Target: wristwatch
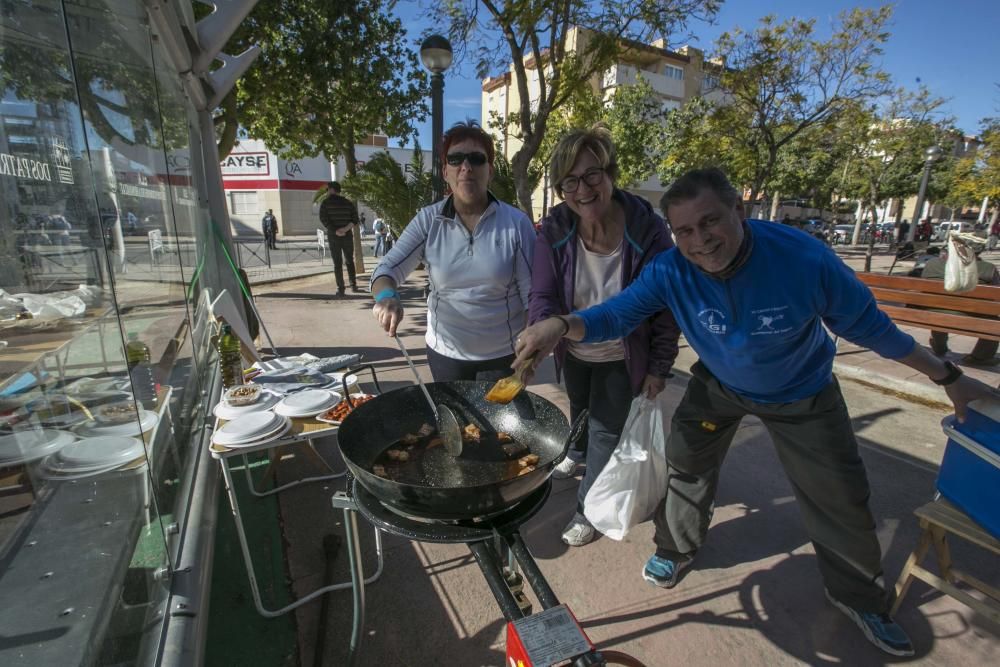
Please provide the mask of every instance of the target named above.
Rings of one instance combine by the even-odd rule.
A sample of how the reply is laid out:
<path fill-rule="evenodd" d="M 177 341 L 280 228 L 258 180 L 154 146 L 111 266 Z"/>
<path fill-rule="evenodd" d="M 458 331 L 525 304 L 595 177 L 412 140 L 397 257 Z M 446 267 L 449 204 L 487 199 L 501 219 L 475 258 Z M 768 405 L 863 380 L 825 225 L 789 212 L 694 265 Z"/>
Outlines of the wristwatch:
<path fill-rule="evenodd" d="M 935 379 L 931 378 L 932 382 L 940 386 L 946 386 L 951 384 L 958 380 L 963 374 L 963 370 L 951 361 L 944 361 L 944 365 L 948 371 L 947 375 L 940 379 Z"/>

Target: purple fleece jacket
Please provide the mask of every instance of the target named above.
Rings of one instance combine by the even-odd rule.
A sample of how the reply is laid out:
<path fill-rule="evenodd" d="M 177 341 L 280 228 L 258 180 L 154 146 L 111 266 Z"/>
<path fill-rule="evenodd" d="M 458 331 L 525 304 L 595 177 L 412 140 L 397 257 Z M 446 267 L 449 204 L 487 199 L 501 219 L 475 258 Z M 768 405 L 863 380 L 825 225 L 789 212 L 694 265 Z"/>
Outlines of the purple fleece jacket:
<path fill-rule="evenodd" d="M 574 291 L 577 251 L 577 231 L 578 219 L 566 203 L 561 203 L 550 210 L 536 239 L 532 270 L 532 285 L 529 301 L 529 324 L 557 315 L 566 315 L 573 312 Z M 624 338 L 625 359 L 634 395 L 639 394 L 647 374 L 667 378 L 678 353 L 679 328 L 670 310 L 663 310 L 650 317 Z M 636 279 L 645 265 L 659 253 L 674 246 L 664 223 L 647 201 L 624 191 L 614 189 L 613 198 L 624 207 L 626 222 L 622 262 L 622 289 Z M 554 353 L 557 373 L 560 378 L 569 345 L 564 338 L 557 346 Z"/>

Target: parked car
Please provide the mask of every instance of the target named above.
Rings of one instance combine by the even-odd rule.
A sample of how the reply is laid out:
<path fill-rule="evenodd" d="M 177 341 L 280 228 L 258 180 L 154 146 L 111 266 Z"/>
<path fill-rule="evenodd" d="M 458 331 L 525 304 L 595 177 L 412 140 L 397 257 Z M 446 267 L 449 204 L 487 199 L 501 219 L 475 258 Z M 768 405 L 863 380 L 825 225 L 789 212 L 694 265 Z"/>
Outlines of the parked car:
<path fill-rule="evenodd" d="M 938 224 L 932 236 L 932 240 L 937 241 L 946 241 L 951 231 L 956 231 L 965 233 L 974 231 L 975 226 L 974 223 L 967 221 L 953 221 L 945 221 Z"/>
<path fill-rule="evenodd" d="M 833 245 L 850 243 L 852 238 L 855 226 L 852 224 L 843 224 L 841 225 L 835 225 L 833 232 Z"/>

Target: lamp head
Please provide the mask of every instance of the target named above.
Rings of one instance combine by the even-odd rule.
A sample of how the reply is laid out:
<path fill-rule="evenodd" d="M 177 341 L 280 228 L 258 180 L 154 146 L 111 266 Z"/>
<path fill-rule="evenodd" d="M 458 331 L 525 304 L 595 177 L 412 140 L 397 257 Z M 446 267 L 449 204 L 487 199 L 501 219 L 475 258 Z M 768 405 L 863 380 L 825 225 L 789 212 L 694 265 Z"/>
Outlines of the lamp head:
<path fill-rule="evenodd" d="M 440 35 L 431 35 L 424 40 L 420 48 L 420 54 L 422 62 L 426 69 L 435 74 L 440 74 L 447 70 L 452 63 L 453 54 L 450 42 L 444 37 Z"/>

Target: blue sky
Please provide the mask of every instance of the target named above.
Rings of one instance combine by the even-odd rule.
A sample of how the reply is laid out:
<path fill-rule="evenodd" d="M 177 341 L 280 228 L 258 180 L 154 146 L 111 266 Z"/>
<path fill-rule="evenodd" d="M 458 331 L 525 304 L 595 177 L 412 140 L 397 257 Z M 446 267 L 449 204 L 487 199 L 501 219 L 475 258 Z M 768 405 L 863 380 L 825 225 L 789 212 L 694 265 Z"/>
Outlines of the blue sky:
<path fill-rule="evenodd" d="M 995 32 L 1000 20 L 1000 0 L 897 0 L 890 29 L 891 35 L 881 63 L 897 84 L 914 90 L 922 82 L 935 94 L 949 100 L 943 111 L 955 118 L 959 128 L 970 134 L 977 134 L 981 118 L 1000 115 L 1000 40 Z M 672 45 L 677 46 L 688 43 L 711 52 L 714 39 L 722 32 L 737 26 L 752 30 L 760 17 L 770 13 L 782 18 L 793 16 L 817 19 L 817 30 L 824 35 L 839 12 L 855 7 L 878 7 L 885 2 L 834 0 L 761 0 L 726 0 L 714 25 L 696 22 L 688 27 L 693 36 Z M 446 72 L 444 128 L 467 117 L 480 120 L 481 81 L 476 77 L 473 67 L 468 64 Z M 405 20 L 411 36 L 416 37 L 424 27 L 417 2 L 404 0 L 397 11 Z M 430 147 L 430 118 L 418 126 L 421 144 L 425 149 Z"/>

